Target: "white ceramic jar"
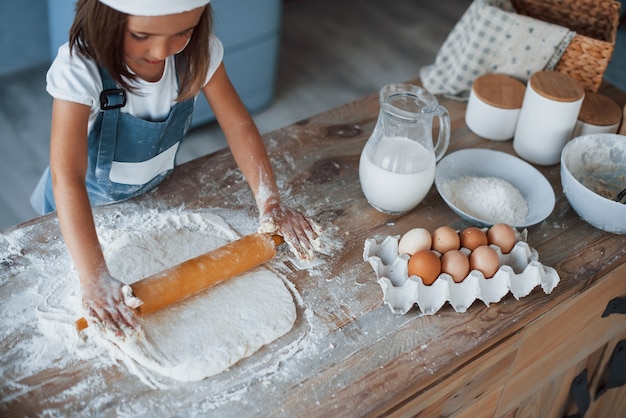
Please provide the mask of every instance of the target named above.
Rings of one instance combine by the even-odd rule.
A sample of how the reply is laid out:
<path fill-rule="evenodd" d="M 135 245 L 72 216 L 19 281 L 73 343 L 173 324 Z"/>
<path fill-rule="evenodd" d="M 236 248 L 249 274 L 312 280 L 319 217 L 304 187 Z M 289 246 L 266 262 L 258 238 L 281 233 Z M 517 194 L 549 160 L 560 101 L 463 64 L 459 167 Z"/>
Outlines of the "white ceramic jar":
<path fill-rule="evenodd" d="M 601 94 L 590 91 L 586 91 L 585 96 L 572 137 L 575 137 L 589 134 L 604 133 L 617 133 L 618 128 L 622 119 L 622 112 L 619 106 L 611 99 Z"/>
<path fill-rule="evenodd" d="M 491 140 L 500 141 L 509 140 L 513 137 L 521 109 L 526 88 L 522 82 L 504 74 L 486 74 L 479 77 L 473 82 L 465 115 L 466 124 L 470 130 L 480 137 Z"/>
<path fill-rule="evenodd" d="M 540 165 L 550 165 L 557 164 L 560 160 L 561 152 L 566 143 L 570 139 L 578 119 L 584 96 L 584 90 L 580 83 L 567 75 L 554 71 L 541 71 L 532 75 L 528 81 L 523 103 L 513 140 L 513 147 L 516 153 L 525 160 Z"/>

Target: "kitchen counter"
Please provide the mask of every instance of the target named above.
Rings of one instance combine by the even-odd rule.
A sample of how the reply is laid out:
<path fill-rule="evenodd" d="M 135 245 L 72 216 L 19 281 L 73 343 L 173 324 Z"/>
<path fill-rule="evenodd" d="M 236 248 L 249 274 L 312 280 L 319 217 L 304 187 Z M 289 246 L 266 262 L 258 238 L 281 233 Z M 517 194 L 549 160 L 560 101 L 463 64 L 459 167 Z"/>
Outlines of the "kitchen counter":
<path fill-rule="evenodd" d="M 54 364 L 28 377 L 19 374 L 19 355 L 3 354 L 1 364 L 0 414 L 12 416 L 58 415 L 209 416 L 355 416 L 387 414 L 401 416 L 560 416 L 577 411 L 569 392 L 572 380 L 587 368 L 592 392 L 604 385 L 612 351 L 626 336 L 626 316 L 619 314 L 600 317 L 610 299 L 626 296 L 626 237 L 597 230 L 580 219 L 567 202 L 560 184 L 559 166 L 537 167 L 551 183 L 557 196 L 554 211 L 544 222 L 528 228 L 528 244 L 537 250 L 540 262 L 557 270 L 561 281 L 549 296 L 538 288 L 518 301 L 509 293 L 501 302 L 488 307 L 476 300 L 465 313 L 457 313 L 447 304 L 434 315 L 423 315 L 416 306 L 405 315 L 394 315 L 382 301 L 382 291 L 369 264 L 362 259 L 365 239 L 399 235 L 417 226 L 433 230 L 445 224 L 459 230 L 470 225 L 446 206 L 434 186 L 420 206 L 403 216 L 390 216 L 376 211 L 364 200 L 358 180 L 359 155 L 375 124 L 379 108 L 376 93 L 263 136 L 286 202 L 303 210 L 325 229 L 325 236 L 334 249 L 309 266 L 298 264 L 283 247 L 268 267 L 291 282 L 298 307 L 298 321 L 286 335 L 220 375 L 195 383 L 173 383 L 161 388 L 149 387 L 119 363 L 103 367 L 93 360 L 77 360 L 61 369 Z M 126 214 L 153 209 L 164 210 L 183 207 L 189 211 L 214 210 L 228 222 L 228 212 L 255 220 L 254 201 L 229 152 L 224 150 L 181 165 L 157 189 L 135 200 L 95 209 L 96 215 L 114 212 Z M 0 238 L 19 235 L 22 249 L 0 265 L 0 297 L 19 298 L 19 285 L 13 282 L 29 267 L 28 259 L 49 260 L 67 256 L 64 246 L 47 246 L 48 241 L 61 239 L 56 216 L 48 215 L 3 231 Z M 439 98 L 450 114 L 452 130 L 449 152 L 464 148 L 490 148 L 513 154 L 511 141 L 499 142 L 483 140 L 469 131 L 464 122 L 465 103 Z M 624 386 L 607 390 L 591 407 L 615 416 L 626 414 Z M 16 340 L 28 339 L 27 330 L 22 333 L 2 333 L 0 348 L 5 354 Z M 261 358 L 270 356 L 281 360 L 257 374 L 249 372 Z M 626 94 L 608 85 L 601 90 L 624 107 Z M 95 390 L 77 390 L 78 385 L 95 374 L 102 376 Z M 31 315 L 27 305 L 23 315 Z"/>

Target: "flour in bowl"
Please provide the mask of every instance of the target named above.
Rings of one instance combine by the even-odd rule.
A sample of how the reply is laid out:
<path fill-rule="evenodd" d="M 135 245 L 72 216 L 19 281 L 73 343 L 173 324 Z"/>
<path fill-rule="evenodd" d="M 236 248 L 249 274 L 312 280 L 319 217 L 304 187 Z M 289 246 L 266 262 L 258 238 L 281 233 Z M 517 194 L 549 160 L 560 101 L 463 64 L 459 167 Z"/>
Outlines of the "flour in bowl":
<path fill-rule="evenodd" d="M 528 203 L 519 190 L 506 180 L 496 177 L 486 177 L 464 176 L 457 179 L 447 181 L 442 184 L 442 190 L 449 202 L 462 211 L 476 218 L 493 223 L 505 223 L 511 225 L 519 225 L 524 222 L 528 214 Z"/>

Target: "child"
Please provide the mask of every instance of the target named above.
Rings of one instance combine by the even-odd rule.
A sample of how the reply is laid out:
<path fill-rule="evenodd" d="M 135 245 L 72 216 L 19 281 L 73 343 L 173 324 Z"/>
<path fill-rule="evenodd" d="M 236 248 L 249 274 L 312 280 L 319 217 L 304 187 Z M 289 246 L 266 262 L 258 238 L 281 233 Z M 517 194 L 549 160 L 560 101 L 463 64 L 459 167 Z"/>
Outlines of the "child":
<path fill-rule="evenodd" d="M 47 75 L 47 89 L 54 98 L 52 114 L 50 163 L 31 199 L 33 206 L 42 214 L 56 210 L 66 244 L 79 273 L 83 302 L 90 315 L 121 336 L 124 328 L 140 328 L 133 312 L 124 304 L 121 289 L 123 284 L 109 274 L 97 236 L 91 206 L 123 200 L 142 194 L 159 184 L 174 166 L 176 151 L 190 123 L 196 94 L 203 91 L 225 135 L 233 156 L 253 191 L 263 225 L 272 225 L 298 255 L 304 258 L 313 251 L 312 244 L 317 236 L 310 221 L 299 212 L 282 205 L 271 166 L 258 130 L 229 80 L 222 62 L 223 46 L 212 33 L 210 0 L 78 0 L 69 43 L 61 47 Z"/>

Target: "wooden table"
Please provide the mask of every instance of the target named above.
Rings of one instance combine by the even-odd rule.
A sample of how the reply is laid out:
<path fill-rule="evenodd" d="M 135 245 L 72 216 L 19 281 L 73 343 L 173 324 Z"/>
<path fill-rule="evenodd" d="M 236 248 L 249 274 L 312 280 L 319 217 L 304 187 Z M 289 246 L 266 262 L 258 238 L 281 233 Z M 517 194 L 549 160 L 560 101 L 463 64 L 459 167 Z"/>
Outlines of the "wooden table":
<path fill-rule="evenodd" d="M 549 296 L 537 288 L 528 296 L 516 301 L 509 293 L 501 302 L 487 307 L 478 300 L 462 315 L 446 304 L 436 315 L 422 315 L 416 307 L 405 315 L 394 315 L 382 302 L 382 292 L 369 265 L 363 261 L 364 240 L 402 234 L 417 225 L 432 230 L 444 224 L 460 230 L 469 225 L 447 207 L 433 187 L 419 207 L 404 216 L 389 216 L 370 208 L 362 194 L 358 177 L 359 155 L 375 124 L 379 107 L 376 93 L 265 135 L 264 139 L 287 202 L 302 209 L 325 228 L 337 248 L 332 255 L 323 255 L 321 263 L 307 270 L 297 266 L 284 250 L 269 266 L 292 282 L 298 295 L 298 319 L 293 331 L 223 374 L 195 383 L 175 384 L 163 389 L 151 389 L 120 365 L 98 370 L 90 361 L 78 361 L 69 369 L 57 369 L 54 364 L 37 375 L 19 377 L 20 389 L 6 370 L 13 370 L 12 358 L 3 357 L 0 414 L 13 416 L 45 414 L 46 410 L 58 410 L 63 415 L 116 415 L 130 404 L 131 415 L 234 416 L 358 416 L 383 414 L 433 416 L 558 416 L 577 411 L 568 392 L 572 381 L 586 367 L 593 393 L 606 380 L 605 371 L 616 343 L 626 337 L 626 316 L 617 314 L 600 317 L 611 298 L 626 295 L 626 237 L 603 232 L 582 221 L 570 207 L 560 185 L 559 166 L 538 167 L 554 187 L 557 199 L 553 213 L 543 222 L 529 228 L 528 243 L 538 251 L 541 263 L 556 268 L 562 281 Z M 181 165 L 156 191 L 124 204 L 95 209 L 97 213 L 142 211 L 152 207 L 161 210 L 183 206 L 191 211 L 215 208 L 256 216 L 253 200 L 229 152 L 223 151 Z M 3 234 L 23 232 L 23 254 L 42 259 L 61 256 L 51 252 L 44 243 L 60 235 L 54 214 L 8 229 Z M 451 115 L 452 130 L 450 151 L 472 147 L 496 149 L 513 154 L 511 142 L 486 141 L 472 134 L 464 124 L 465 104 L 439 98 Z M 239 382 L 230 378 L 260 356 L 279 351 L 289 344 L 298 348 L 266 375 Z M 625 388 L 612 388 L 590 405 L 596 411 L 613 411 L 603 416 L 626 416 Z M 2 264 L 0 290 L 6 298 L 10 281 L 22 267 L 20 256 Z M 72 395 L 72 388 L 95 373 L 102 376 L 100 386 L 84 395 Z M 626 94 L 606 85 L 602 90 L 624 107 Z M 28 336 L 2 334 L 1 348 L 5 354 L 13 339 Z M 224 388 L 222 402 L 218 402 L 214 387 Z"/>

